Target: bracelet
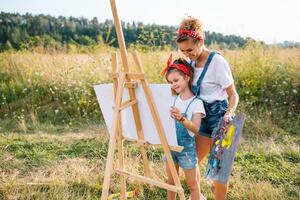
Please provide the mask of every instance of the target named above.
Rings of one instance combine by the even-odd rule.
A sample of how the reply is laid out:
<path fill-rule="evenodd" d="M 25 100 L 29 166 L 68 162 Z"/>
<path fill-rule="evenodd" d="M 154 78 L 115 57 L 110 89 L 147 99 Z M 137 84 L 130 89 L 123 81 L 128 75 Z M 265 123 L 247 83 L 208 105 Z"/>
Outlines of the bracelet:
<path fill-rule="evenodd" d="M 185 119 L 182 115 L 180 119 L 177 120 L 182 123 Z"/>

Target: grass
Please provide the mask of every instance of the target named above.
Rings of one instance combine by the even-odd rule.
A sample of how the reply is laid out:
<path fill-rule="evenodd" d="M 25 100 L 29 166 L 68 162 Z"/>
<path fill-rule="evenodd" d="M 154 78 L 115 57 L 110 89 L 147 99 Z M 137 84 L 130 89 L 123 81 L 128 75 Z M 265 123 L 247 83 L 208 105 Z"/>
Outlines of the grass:
<path fill-rule="evenodd" d="M 77 54 L 52 53 L 10 52 L 0 53 L 0 199 L 100 199 L 108 142 L 108 137 L 92 85 L 109 82 L 110 60 L 110 53 L 103 51 L 97 53 Z M 276 47 L 267 48 L 255 43 L 249 43 L 245 49 L 234 51 L 224 50 L 219 52 L 230 62 L 240 98 L 239 111 L 247 114 L 242 141 L 238 151 L 230 181 L 228 199 L 253 199 L 257 200 L 282 199 L 300 199 L 300 193 L 300 112 L 300 49 L 280 49 Z M 148 81 L 154 83 L 160 83 L 166 81 L 159 74 L 170 52 L 160 51 L 140 53 Z M 128 190 L 139 188 L 141 193 L 138 199 L 166 199 L 166 191 L 151 187 L 145 186 L 128 179 L 127 184 Z M 141 164 L 141 155 L 138 148 L 126 141 L 125 155 L 127 168 L 136 173 L 141 173 L 143 169 L 137 163 Z M 161 160 L 163 153 L 161 149 L 149 148 L 147 152 L 151 167 L 156 172 L 153 176 L 157 179 L 164 181 L 166 175 Z M 201 178 L 202 190 L 209 200 L 214 198 L 208 182 Z M 112 177 L 111 192 L 119 192 L 118 175 Z M 187 188 L 182 171 L 180 177 L 187 194 Z M 203 175 L 206 162 L 200 168 Z M 133 61 L 130 57 L 129 64 L 133 66 Z"/>
<path fill-rule="evenodd" d="M 15 133 L 1 134 L 0 147 L 1 154 L 0 177 L 0 195 L 5 199 L 12 199 L 16 197 L 20 199 L 97 199 L 101 193 L 103 174 L 107 151 L 108 138 L 106 131 L 95 130 L 82 133 L 48 134 L 44 133 L 36 134 L 21 134 Z M 234 168 L 230 180 L 228 199 L 295 199 L 299 198 L 300 178 L 299 138 L 294 136 L 286 140 L 279 141 L 262 138 L 257 143 L 243 138 L 236 158 Z M 151 187 L 142 187 L 138 183 L 128 180 L 128 189 L 139 187 L 142 193 L 138 199 L 166 199 L 166 191 Z M 163 153 L 159 150 L 149 148 L 148 153 L 152 168 L 155 172 L 154 177 L 160 180 L 165 180 L 165 175 L 161 160 Z M 142 169 L 135 164 L 140 162 L 141 158 L 136 146 L 126 143 L 126 152 L 127 168 L 140 174 Z M 202 190 L 209 199 L 213 198 L 209 185 L 202 179 Z M 118 178 L 114 176 L 111 188 L 113 192 L 118 192 Z M 181 171 L 181 177 L 186 193 L 187 188 Z M 204 173 L 204 166 L 201 166 L 201 172 Z"/>

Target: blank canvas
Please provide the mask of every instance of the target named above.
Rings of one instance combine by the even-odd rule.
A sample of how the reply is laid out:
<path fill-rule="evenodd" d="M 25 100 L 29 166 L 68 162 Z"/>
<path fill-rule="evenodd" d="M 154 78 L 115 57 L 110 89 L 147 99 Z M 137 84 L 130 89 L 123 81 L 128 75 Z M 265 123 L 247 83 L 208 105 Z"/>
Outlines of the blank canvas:
<path fill-rule="evenodd" d="M 150 89 L 152 92 L 153 99 L 159 114 L 159 117 L 163 127 L 169 145 L 174 146 L 178 146 L 175 128 L 175 121 L 170 116 L 170 109 L 172 98 L 170 86 L 169 84 L 149 84 Z M 152 144 L 161 144 L 150 110 L 148 106 L 144 91 L 140 83 L 135 89 L 136 96 L 142 128 L 144 135 L 144 140 Z M 112 134 L 113 115 L 114 101 L 114 93 L 113 84 L 103 84 L 99 85 L 95 85 L 94 87 L 96 94 L 106 125 L 108 129 L 109 134 Z M 121 111 L 122 129 L 122 134 L 126 137 L 137 140 L 137 134 L 132 110 L 131 105 Z M 129 100 L 128 88 L 124 88 L 122 102 Z"/>

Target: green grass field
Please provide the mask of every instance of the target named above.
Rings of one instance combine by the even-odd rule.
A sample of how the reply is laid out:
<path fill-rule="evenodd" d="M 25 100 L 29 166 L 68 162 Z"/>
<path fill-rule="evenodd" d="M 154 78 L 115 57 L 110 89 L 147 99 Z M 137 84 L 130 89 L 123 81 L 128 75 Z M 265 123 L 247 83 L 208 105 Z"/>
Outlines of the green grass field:
<path fill-rule="evenodd" d="M 87 54 L 79 54 L 16 52 L 8 52 L 0 53 L 0 199 L 99 199 L 101 193 L 108 143 L 108 136 L 92 85 L 111 81 L 107 73 L 111 70 L 110 53 L 113 49 Z M 230 180 L 228 199 L 251 199 L 256 200 L 289 199 L 298 200 L 300 196 L 300 58 L 300 49 L 280 49 L 276 47 L 267 48 L 254 43 L 239 51 L 220 51 L 231 65 L 240 99 L 238 110 L 247 114 L 246 123 Z M 149 82 L 160 83 L 166 81 L 159 74 L 170 52 L 155 51 L 140 54 Z M 137 173 L 142 173 L 141 156 L 137 147 L 126 141 L 125 146 L 125 155 L 128 169 Z M 128 179 L 127 189 L 139 188 L 141 193 L 138 199 L 166 199 L 166 191 L 153 187 L 146 187 Z M 166 175 L 161 160 L 163 150 L 150 148 L 147 152 L 156 179 L 165 180 Z M 202 192 L 210 199 L 214 198 L 209 184 L 202 179 L 201 184 Z M 118 175 L 113 175 L 111 192 L 119 192 Z M 187 188 L 181 171 L 180 177 L 187 193 Z M 200 168 L 202 175 L 205 169 L 206 160 Z M 130 58 L 130 65 L 133 66 L 133 62 Z"/>

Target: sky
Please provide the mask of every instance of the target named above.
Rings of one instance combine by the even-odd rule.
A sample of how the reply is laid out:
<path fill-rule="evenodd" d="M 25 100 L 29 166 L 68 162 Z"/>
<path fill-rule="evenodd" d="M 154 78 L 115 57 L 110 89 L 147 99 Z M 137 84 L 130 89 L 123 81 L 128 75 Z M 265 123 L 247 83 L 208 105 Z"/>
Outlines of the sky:
<path fill-rule="evenodd" d="M 179 25 L 182 18 L 188 15 L 200 18 L 204 24 L 205 30 L 221 33 L 225 35 L 234 34 L 245 38 L 249 36 L 257 40 L 263 41 L 269 44 L 289 41 L 300 42 L 300 0 L 217 0 L 205 1 L 197 0 L 115 0 L 117 7 L 120 20 L 127 22 L 142 22 L 146 24 L 175 25 Z M 13 13 L 17 12 L 21 14 L 29 13 L 34 14 L 48 14 L 54 16 L 65 16 L 84 17 L 90 19 L 97 17 L 100 23 L 107 19 L 113 19 L 109 0 L 34 0 L 0 0 L 0 11 Z"/>

